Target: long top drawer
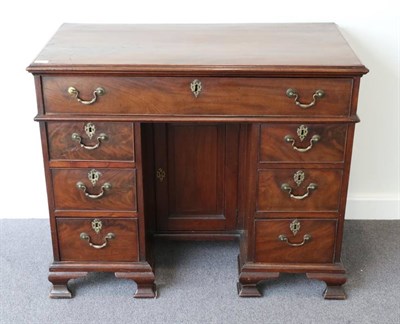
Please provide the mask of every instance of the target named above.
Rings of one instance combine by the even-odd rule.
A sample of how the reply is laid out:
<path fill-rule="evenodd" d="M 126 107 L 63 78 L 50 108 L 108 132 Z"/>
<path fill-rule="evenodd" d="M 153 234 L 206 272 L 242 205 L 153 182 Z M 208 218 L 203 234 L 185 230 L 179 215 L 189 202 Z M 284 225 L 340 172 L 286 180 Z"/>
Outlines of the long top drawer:
<path fill-rule="evenodd" d="M 44 107 L 46 113 L 99 114 L 165 115 L 199 115 L 276 116 L 348 116 L 351 102 L 353 79 L 349 78 L 239 78 L 187 77 L 135 77 L 113 76 L 45 76 L 42 80 L 43 87 Z"/>

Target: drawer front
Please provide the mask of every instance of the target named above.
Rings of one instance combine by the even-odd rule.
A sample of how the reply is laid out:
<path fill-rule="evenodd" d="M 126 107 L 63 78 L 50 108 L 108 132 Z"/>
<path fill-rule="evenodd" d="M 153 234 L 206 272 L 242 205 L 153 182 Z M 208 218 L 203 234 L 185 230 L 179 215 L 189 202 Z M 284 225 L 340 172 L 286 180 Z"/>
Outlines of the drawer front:
<path fill-rule="evenodd" d="M 111 160 L 134 161 L 134 132 L 132 123 L 77 122 L 51 122 L 47 124 L 50 159 L 57 160 Z"/>
<path fill-rule="evenodd" d="M 129 170 L 123 169 L 103 169 L 78 168 L 74 169 L 51 169 L 55 202 L 55 209 L 60 210 L 120 210 L 137 211 L 136 182 L 136 169 Z"/>
<path fill-rule="evenodd" d="M 255 220 L 255 262 L 316 263 L 329 263 L 333 262 L 337 220 L 302 220 L 286 219 L 284 220 Z"/>
<path fill-rule="evenodd" d="M 43 90 L 45 109 L 46 113 L 109 114 L 140 114 L 161 115 L 170 114 L 193 115 L 233 115 L 250 116 L 259 115 L 263 116 L 274 115 L 325 116 L 348 116 L 353 83 L 351 79 L 301 78 L 214 78 L 206 77 L 197 79 L 201 82 L 201 87 L 192 83 L 196 78 L 183 77 L 113 77 L 79 76 L 45 76 L 43 80 Z M 325 96 L 315 99 L 315 105 L 307 109 L 300 108 L 295 102 L 302 104 L 309 104 L 313 102 L 313 96 L 317 90 L 323 90 Z M 288 89 L 294 89 L 297 93 L 297 98 L 286 94 Z M 94 90 L 101 88 L 105 91 L 102 95 L 95 95 Z M 82 104 L 78 99 L 89 101 L 96 101 L 90 104 Z M 71 93 L 67 90 L 73 86 L 79 93 Z M 194 90 L 201 90 L 195 97 Z"/>
<path fill-rule="evenodd" d="M 138 225 L 136 219 L 115 219 L 105 218 L 95 219 L 57 218 L 57 229 L 61 261 L 127 261 L 134 262 L 139 261 L 138 258 L 139 253 L 138 248 Z"/>
<path fill-rule="evenodd" d="M 267 169 L 258 171 L 257 212 L 273 211 L 338 211 L 343 171 L 338 169 Z"/>
<path fill-rule="evenodd" d="M 347 129 L 347 125 L 323 125 L 319 124 L 297 125 L 293 124 L 275 125 L 266 124 L 261 126 L 260 143 L 260 154 L 259 158 L 260 162 L 343 162 L 344 156 Z"/>

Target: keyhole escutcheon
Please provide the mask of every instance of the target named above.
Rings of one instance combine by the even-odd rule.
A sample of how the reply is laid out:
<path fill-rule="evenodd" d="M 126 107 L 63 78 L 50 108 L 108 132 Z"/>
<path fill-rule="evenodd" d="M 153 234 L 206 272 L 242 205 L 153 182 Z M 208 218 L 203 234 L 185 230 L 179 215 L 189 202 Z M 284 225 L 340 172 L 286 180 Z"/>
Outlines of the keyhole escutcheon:
<path fill-rule="evenodd" d="M 201 81 L 200 81 L 196 79 L 192 81 L 190 85 L 190 88 L 194 96 L 197 98 L 200 93 L 202 90 L 202 86 Z"/>

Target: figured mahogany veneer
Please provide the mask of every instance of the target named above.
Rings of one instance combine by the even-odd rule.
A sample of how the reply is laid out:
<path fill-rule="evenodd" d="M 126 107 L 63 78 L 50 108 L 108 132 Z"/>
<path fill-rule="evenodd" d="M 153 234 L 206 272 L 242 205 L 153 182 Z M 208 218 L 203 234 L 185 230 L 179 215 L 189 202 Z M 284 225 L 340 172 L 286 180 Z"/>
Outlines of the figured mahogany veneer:
<path fill-rule="evenodd" d="M 98 122 L 94 123 L 96 127 L 95 134 L 90 138 L 85 131 L 85 127 L 90 121 L 88 122 L 52 122 L 47 124 L 47 129 L 49 140 L 49 151 L 51 160 L 104 160 L 127 161 L 134 161 L 134 131 L 132 123 L 112 123 Z M 107 138 L 105 141 L 101 140 L 98 149 L 90 150 L 83 148 L 78 141 L 72 139 L 72 134 L 78 134 L 81 138 L 82 144 L 91 147 L 97 145 L 99 141 L 97 139 L 101 133 L 107 134 Z"/>
<path fill-rule="evenodd" d="M 168 115 L 172 114 L 185 115 L 293 115 L 293 99 L 286 96 L 286 90 L 290 88 L 296 89 L 303 101 L 312 101 L 312 97 L 316 90 L 321 89 L 325 91 L 325 97 L 315 105 L 321 109 L 302 110 L 295 110 L 296 115 L 330 116 L 335 115 L 348 116 L 353 79 L 303 79 L 237 78 L 201 78 L 202 89 L 197 98 L 190 92 L 190 87 L 193 77 L 182 77 L 178 78 L 166 77 L 88 77 L 84 76 L 74 77 L 55 77 L 51 76 L 43 78 L 43 89 L 44 101 L 47 113 L 107 114 L 158 115 Z M 93 90 L 101 86 L 105 89 L 105 94 L 99 97 L 96 105 L 85 107 L 70 96 L 67 90 L 69 86 L 73 86 L 80 90 L 81 98 L 91 98 Z"/>
<path fill-rule="evenodd" d="M 136 281 L 135 298 L 152 298 L 156 296 L 153 237 L 198 240 L 240 239 L 238 294 L 242 297 L 262 296 L 257 286 L 260 281 L 278 278 L 281 273 L 305 273 L 309 279 L 323 280 L 327 285 L 325 299 L 345 299 L 341 286 L 346 282 L 345 270 L 340 259 L 353 139 L 360 79 L 368 71 L 358 59 L 334 24 L 152 25 L 96 25 L 64 24 L 27 70 L 35 75 L 37 100 L 47 187 L 54 261 L 50 266 L 49 280 L 53 285 L 50 298 L 72 298 L 67 285 L 69 280 L 79 278 L 93 271 L 114 272 L 116 277 Z"/>
<path fill-rule="evenodd" d="M 307 124 L 308 134 L 302 141 L 297 134 L 297 130 L 303 125 L 295 124 L 280 124 L 276 125 L 266 124 L 261 125 L 260 144 L 260 162 L 320 162 L 343 162 L 344 159 L 347 125 L 341 125 L 331 124 L 327 125 L 321 124 Z M 313 136 L 319 136 L 319 140 L 313 143 L 311 149 L 306 152 L 300 152 L 293 148 L 292 142 L 285 141 L 287 135 L 294 139 L 294 146 L 299 149 L 306 149 L 311 145 L 310 141 Z"/>
<path fill-rule="evenodd" d="M 333 263 L 335 239 L 337 220 L 301 220 L 302 226 L 295 236 L 290 230 L 290 224 L 294 219 L 286 220 L 255 220 L 255 261 L 265 263 Z M 290 244 L 301 244 L 304 239 L 304 235 L 310 235 L 311 238 L 309 242 L 300 247 L 296 247 L 290 246 L 287 242 L 279 240 L 279 235 L 286 235 Z"/>
<path fill-rule="evenodd" d="M 95 170 L 101 173 L 100 180 L 93 186 L 88 177 L 88 172 L 92 170 L 90 168 L 68 169 L 52 169 L 51 171 L 53 184 L 55 207 L 58 210 L 124 210 L 137 211 L 136 180 L 136 170 L 112 169 L 110 168 L 106 169 L 96 168 Z M 79 182 L 83 182 L 86 187 L 89 194 L 96 195 L 102 192 L 101 187 L 106 183 L 111 183 L 111 188 L 105 192 L 103 197 L 96 199 L 86 197 L 85 193 L 75 185 Z"/>
<path fill-rule="evenodd" d="M 154 125 L 155 135 L 155 159 L 157 167 L 165 171 L 165 180 L 157 179 L 155 185 L 156 192 L 157 228 L 159 232 L 188 231 L 225 231 L 236 231 L 238 153 L 239 125 L 214 124 L 172 123 Z"/>
<path fill-rule="evenodd" d="M 293 179 L 293 176 L 299 169 L 288 169 L 267 169 L 259 170 L 258 175 L 258 181 L 257 204 L 256 211 L 302 211 L 306 212 L 319 211 L 337 211 L 339 206 L 339 202 L 343 171 L 340 169 L 301 169 L 305 175 L 304 181 L 298 186 Z M 309 190 L 309 196 L 303 199 L 295 199 L 290 197 L 288 192 L 281 189 L 283 183 L 287 183 L 293 189 L 292 194 L 296 196 L 302 196 L 307 193 L 307 187 L 314 182 L 317 186 L 315 190 Z"/>
<path fill-rule="evenodd" d="M 101 262 L 108 261 L 135 262 L 139 261 L 138 244 L 137 246 L 138 236 L 138 227 L 137 220 L 133 218 L 127 219 L 117 219 L 101 218 L 102 228 L 100 232 L 96 233 L 91 226 L 92 219 L 88 218 L 84 219 L 68 218 L 57 218 L 57 227 L 60 250 L 60 261 L 96 261 Z M 101 245 L 105 242 L 104 238 L 108 233 L 112 233 L 116 236 L 112 239 L 108 240 L 106 248 L 99 249 L 90 246 L 87 241 L 80 238 L 80 233 L 85 233 L 89 235 L 91 244 Z"/>

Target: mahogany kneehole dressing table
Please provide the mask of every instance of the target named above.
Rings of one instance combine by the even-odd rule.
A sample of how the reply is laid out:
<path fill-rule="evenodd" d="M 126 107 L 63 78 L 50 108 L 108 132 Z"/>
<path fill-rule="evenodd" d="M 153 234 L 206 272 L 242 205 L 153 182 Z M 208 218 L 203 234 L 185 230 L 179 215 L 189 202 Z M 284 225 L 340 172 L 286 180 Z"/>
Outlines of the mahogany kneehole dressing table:
<path fill-rule="evenodd" d="M 256 284 L 261 281 L 278 277 L 281 272 L 304 273 L 310 278 L 325 281 L 327 286 L 324 296 L 329 299 L 345 299 L 342 286 L 346 281 L 345 270 L 340 259 L 353 138 L 360 78 L 368 71 L 359 61 L 334 24 L 161 25 L 94 25 L 64 24 L 27 70 L 34 75 L 38 106 L 37 120 L 40 124 L 48 197 L 54 260 L 50 267 L 49 281 L 53 284 L 50 298 L 71 298 L 66 282 L 94 271 L 114 272 L 117 278 L 133 279 L 137 285 L 136 297 L 156 297 L 152 242 L 155 236 L 178 239 L 240 239 L 238 290 L 239 296 L 261 296 Z"/>

